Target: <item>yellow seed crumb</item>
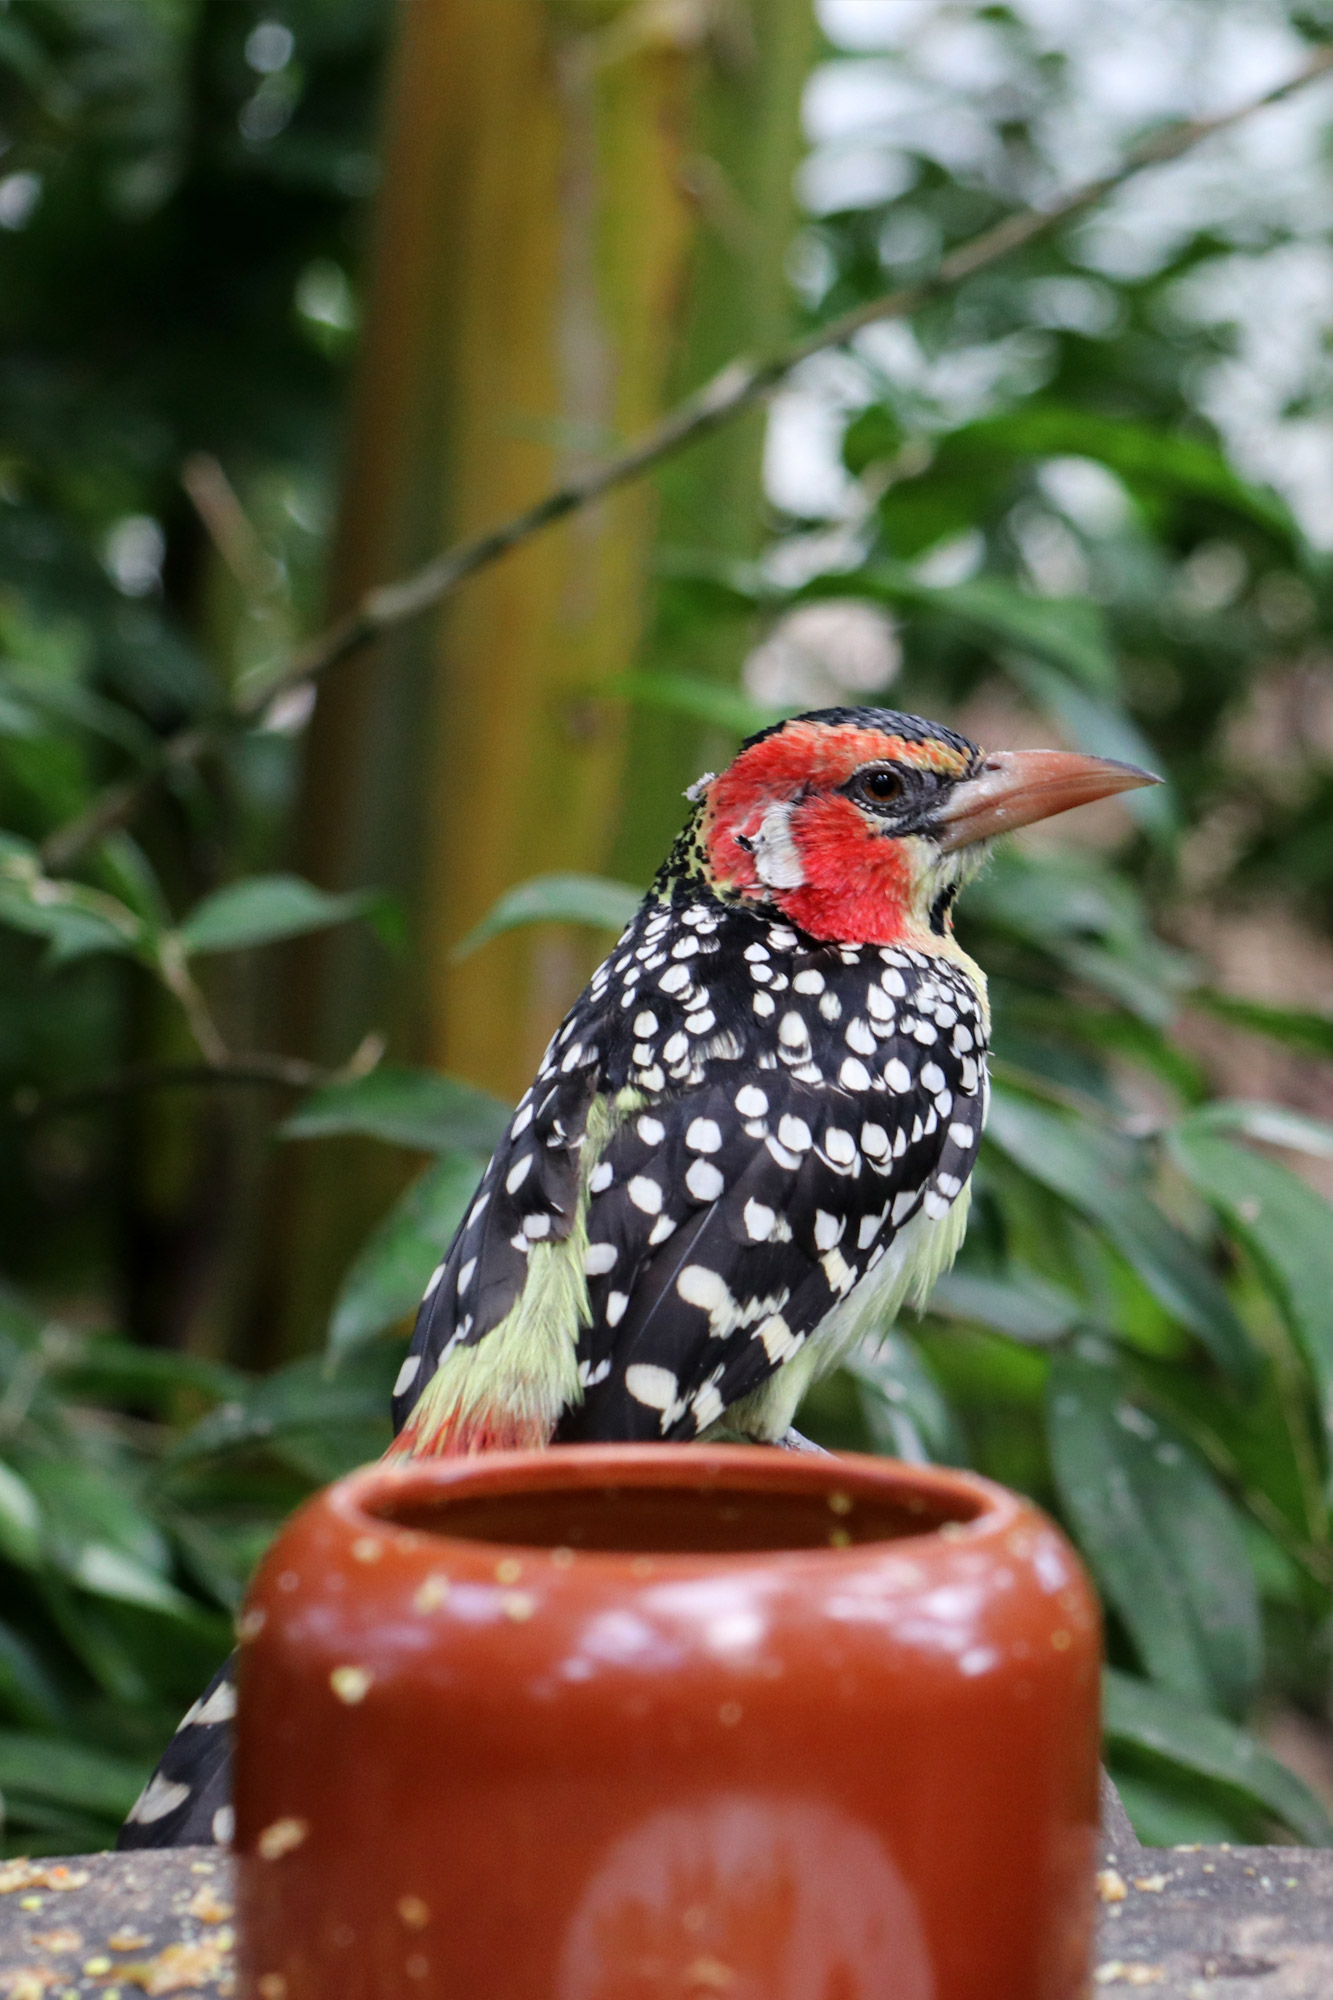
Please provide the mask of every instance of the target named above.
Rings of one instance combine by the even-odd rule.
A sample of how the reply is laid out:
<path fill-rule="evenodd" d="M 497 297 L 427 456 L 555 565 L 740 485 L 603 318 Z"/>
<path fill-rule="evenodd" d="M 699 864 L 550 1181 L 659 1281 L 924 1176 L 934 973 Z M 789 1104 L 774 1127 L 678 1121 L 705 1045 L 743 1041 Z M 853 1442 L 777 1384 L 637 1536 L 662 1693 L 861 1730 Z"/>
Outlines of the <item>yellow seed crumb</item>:
<path fill-rule="evenodd" d="M 845 1516 L 852 1511 L 854 1503 L 850 1495 L 842 1491 L 834 1491 L 828 1495 L 827 1504 L 830 1511 L 839 1516 Z"/>
<path fill-rule="evenodd" d="M 53 1976 L 43 1967 L 23 1967 L 3 1976 L 5 1980 L 4 1990 L 11 2000 L 47 2000 L 48 1990 Z"/>
<path fill-rule="evenodd" d="M 1128 1894 L 1127 1885 L 1118 1871 L 1111 1867 L 1098 1872 L 1096 1879 L 1098 1894 L 1102 1902 L 1110 1904 L 1124 1901 Z"/>
<path fill-rule="evenodd" d="M 351 1555 L 356 1561 L 367 1564 L 373 1563 L 379 1560 L 383 1551 L 383 1544 L 373 1536 L 361 1536 L 351 1543 Z"/>
<path fill-rule="evenodd" d="M 305 1820 L 295 1817 L 285 1817 L 277 1820 L 264 1829 L 258 1837 L 257 1850 L 262 1859 L 275 1860 L 284 1856 L 301 1845 L 308 1835 L 309 1825 Z"/>
<path fill-rule="evenodd" d="M 502 1584 L 509 1585 L 516 1583 L 522 1578 L 523 1566 L 521 1560 L 508 1556 L 497 1563 L 495 1571 L 496 1580 Z"/>
<path fill-rule="evenodd" d="M 1134 1887 L 1141 1892 L 1150 1893 L 1161 1893 L 1167 1885 L 1169 1878 L 1166 1874 L 1157 1873 L 1149 1876 L 1134 1878 Z"/>
<path fill-rule="evenodd" d="M 508 1592 L 502 1600 L 502 1608 L 506 1617 L 515 1622 L 524 1622 L 534 1615 L 536 1608 L 536 1600 L 531 1594 L 522 1592 Z"/>
<path fill-rule="evenodd" d="M 426 1902 L 418 1896 L 408 1894 L 400 1898 L 396 1906 L 399 1915 L 404 1924 L 413 1929 L 423 1929 L 430 1921 L 430 1909 Z"/>
<path fill-rule="evenodd" d="M 446 1600 L 450 1591 L 450 1581 L 448 1577 L 436 1574 L 429 1577 L 420 1585 L 413 1597 L 414 1608 L 419 1612 L 428 1612 L 439 1608 Z"/>
<path fill-rule="evenodd" d="M 86 1976 L 97 1976 L 112 1972 L 113 1967 L 112 1959 L 103 1955 L 96 1955 L 85 1961 L 82 1970 Z"/>
<path fill-rule="evenodd" d="M 233 1916 L 233 1905 L 219 1897 L 210 1883 L 199 1888 L 186 1907 L 188 1914 L 203 1922 L 211 1924 L 224 1922 Z"/>
<path fill-rule="evenodd" d="M 109 1948 L 121 1952 L 144 1949 L 150 1942 L 149 1934 L 136 1931 L 128 1927 L 124 1927 L 111 1934 L 107 1941 Z"/>
<path fill-rule="evenodd" d="M 19 1907 L 27 1911 L 37 1911 L 43 1908 L 45 1900 L 41 1895 L 28 1895 L 20 1898 Z"/>
<path fill-rule="evenodd" d="M 329 1679 L 330 1687 L 338 1699 L 349 1706 L 359 1704 L 368 1693 L 373 1681 L 373 1675 L 363 1667 L 352 1665 L 341 1665 L 330 1672 Z"/>
<path fill-rule="evenodd" d="M 828 1546 L 836 1548 L 844 1548 L 852 1545 L 852 1537 L 846 1528 L 835 1528 L 828 1534 Z"/>
<path fill-rule="evenodd" d="M 63 1928 L 41 1933 L 33 1933 L 33 1942 L 40 1950 L 51 1955 L 59 1955 L 76 1952 L 82 1948 L 83 1940 L 79 1932 L 69 1928 Z"/>

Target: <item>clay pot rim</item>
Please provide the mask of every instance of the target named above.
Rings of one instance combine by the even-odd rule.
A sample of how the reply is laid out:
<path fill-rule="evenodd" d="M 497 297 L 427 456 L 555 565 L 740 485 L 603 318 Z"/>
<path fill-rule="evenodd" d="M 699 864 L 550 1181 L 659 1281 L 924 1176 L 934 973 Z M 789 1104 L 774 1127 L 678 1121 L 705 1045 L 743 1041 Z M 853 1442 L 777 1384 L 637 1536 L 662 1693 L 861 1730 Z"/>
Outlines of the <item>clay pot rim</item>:
<path fill-rule="evenodd" d="M 377 1536 L 393 1549 L 463 1568 L 509 1556 L 555 1571 L 571 1557 L 583 1577 L 640 1574 L 645 1564 L 695 1572 L 728 1572 L 737 1566 L 862 1565 L 868 1557 L 920 1557 L 925 1548 L 978 1552 L 1018 1529 L 1048 1526 L 1030 1501 L 973 1472 L 856 1453 L 822 1454 L 790 1452 L 743 1445 L 597 1444 L 559 1446 L 546 1451 L 495 1451 L 471 1457 L 378 1462 L 347 1475 L 325 1491 L 324 1500 L 345 1531 L 358 1537 Z M 563 1548 L 555 1543 L 502 1540 L 401 1523 L 374 1508 L 400 1495 L 427 1497 L 449 1495 L 472 1501 L 509 1494 L 598 1489 L 607 1485 L 835 1495 L 882 1503 L 916 1498 L 936 1515 L 920 1532 L 850 1541 L 844 1545 L 795 1545 L 727 1550 Z"/>

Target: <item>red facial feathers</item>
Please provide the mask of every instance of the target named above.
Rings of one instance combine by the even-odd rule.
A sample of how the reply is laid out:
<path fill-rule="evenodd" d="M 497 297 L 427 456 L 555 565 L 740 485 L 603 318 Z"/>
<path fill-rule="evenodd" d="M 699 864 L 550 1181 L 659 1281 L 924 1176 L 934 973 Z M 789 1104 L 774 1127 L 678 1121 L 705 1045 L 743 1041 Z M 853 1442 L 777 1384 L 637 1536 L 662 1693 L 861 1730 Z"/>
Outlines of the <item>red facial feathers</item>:
<path fill-rule="evenodd" d="M 839 788 L 866 764 L 886 760 L 961 778 L 968 764 L 964 752 L 938 739 L 914 741 L 849 724 L 833 726 L 796 721 L 754 745 L 710 786 L 704 832 L 710 867 L 720 886 L 767 898 L 810 934 L 831 941 L 889 943 L 902 939 L 911 912 L 913 855 L 905 842 L 885 837 Z M 786 826 L 805 880 L 798 886 L 776 886 L 761 878 L 754 854 L 743 842 L 754 843 L 774 807 L 790 808 Z"/>

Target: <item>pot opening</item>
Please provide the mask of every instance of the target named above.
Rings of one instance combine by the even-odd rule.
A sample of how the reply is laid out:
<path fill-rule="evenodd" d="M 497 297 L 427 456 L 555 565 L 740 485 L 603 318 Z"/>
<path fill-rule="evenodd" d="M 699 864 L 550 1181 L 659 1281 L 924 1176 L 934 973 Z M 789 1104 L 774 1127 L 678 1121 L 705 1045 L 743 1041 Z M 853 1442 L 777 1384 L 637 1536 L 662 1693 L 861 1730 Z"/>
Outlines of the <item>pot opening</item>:
<path fill-rule="evenodd" d="M 606 1553 L 684 1555 L 796 1551 L 890 1541 L 929 1534 L 974 1520 L 984 1511 L 981 1501 L 963 1493 L 869 1490 L 855 1479 L 811 1490 L 748 1485 L 736 1478 L 678 1484 L 611 1482 L 459 1496 L 402 1493 L 377 1496 L 366 1511 L 404 1528 L 485 1543 Z"/>

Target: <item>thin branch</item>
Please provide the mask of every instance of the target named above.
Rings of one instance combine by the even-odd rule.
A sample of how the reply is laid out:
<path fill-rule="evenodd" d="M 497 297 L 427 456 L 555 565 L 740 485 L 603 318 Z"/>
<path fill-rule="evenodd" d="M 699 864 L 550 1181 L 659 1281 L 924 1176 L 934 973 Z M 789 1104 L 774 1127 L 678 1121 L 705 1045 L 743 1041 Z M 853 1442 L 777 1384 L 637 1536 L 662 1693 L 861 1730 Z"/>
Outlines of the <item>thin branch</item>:
<path fill-rule="evenodd" d="M 26 1086 L 16 1091 L 11 1101 L 12 1112 L 21 1120 L 31 1122 L 139 1091 L 179 1087 L 259 1086 L 304 1091 L 325 1086 L 351 1083 L 373 1072 L 385 1054 L 385 1040 L 378 1032 L 366 1035 L 346 1061 L 334 1068 L 326 1068 L 303 1059 L 267 1052 L 226 1053 L 216 1061 L 136 1063 L 86 1084 L 44 1094 Z"/>
<path fill-rule="evenodd" d="M 187 458 L 181 469 L 181 482 L 213 543 L 247 600 L 268 606 L 286 599 L 282 569 L 266 549 L 220 462 L 210 453 L 196 453 Z"/>
<path fill-rule="evenodd" d="M 868 325 L 908 317 L 978 272 L 1040 239 L 1099 204 L 1142 170 L 1180 158 L 1205 140 L 1304 88 L 1333 69 L 1332 45 L 1318 49 L 1305 66 L 1284 82 L 1225 113 L 1173 125 L 1130 152 L 1115 171 L 1079 186 L 1050 205 L 1013 214 L 945 256 L 933 275 L 854 308 L 766 358 L 733 360 L 632 445 L 577 474 L 501 525 L 446 550 L 413 574 L 367 592 L 353 610 L 293 654 L 284 670 L 264 687 L 241 697 L 227 716 L 178 733 L 164 744 L 160 765 L 105 791 L 81 816 L 53 832 L 41 849 L 47 868 L 67 867 L 108 831 L 128 820 L 158 777 L 171 766 L 190 763 L 218 747 L 232 729 L 258 720 L 276 698 L 299 684 L 317 679 L 378 638 L 439 604 L 467 579 L 560 520 L 588 506 L 763 402 L 810 357 L 844 345 Z"/>
<path fill-rule="evenodd" d="M 262 1053 L 230 1056 L 216 1063 L 142 1063 L 129 1066 L 88 1084 L 45 1094 L 26 1088 L 16 1092 L 12 1101 L 14 1113 L 25 1122 L 34 1122 L 126 1095 L 166 1088 L 232 1086 L 261 1086 L 305 1091 L 337 1080 L 344 1072 L 329 1070 L 300 1059 Z"/>

